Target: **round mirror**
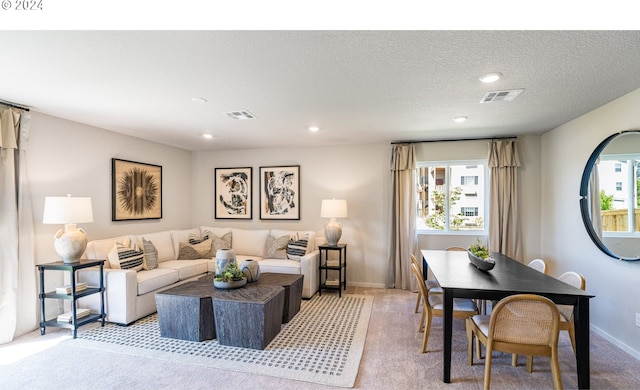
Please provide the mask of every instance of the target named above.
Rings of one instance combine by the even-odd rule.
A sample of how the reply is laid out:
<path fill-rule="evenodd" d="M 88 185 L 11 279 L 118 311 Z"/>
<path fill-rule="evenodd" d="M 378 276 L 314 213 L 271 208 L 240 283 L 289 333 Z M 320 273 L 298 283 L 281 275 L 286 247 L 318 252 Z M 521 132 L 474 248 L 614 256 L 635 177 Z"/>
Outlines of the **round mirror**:
<path fill-rule="evenodd" d="M 580 208 L 585 227 L 593 242 L 606 254 L 617 259 L 631 261 L 640 261 L 640 130 L 630 130 L 614 134 L 599 144 L 590 157 L 584 170 L 580 188 Z"/>

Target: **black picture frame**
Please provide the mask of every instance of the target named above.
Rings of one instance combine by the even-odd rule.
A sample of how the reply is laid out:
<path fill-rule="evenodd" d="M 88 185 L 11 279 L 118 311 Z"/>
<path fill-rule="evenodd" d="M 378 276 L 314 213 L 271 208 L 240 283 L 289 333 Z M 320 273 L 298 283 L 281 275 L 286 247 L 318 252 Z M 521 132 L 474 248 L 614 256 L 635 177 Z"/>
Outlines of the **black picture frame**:
<path fill-rule="evenodd" d="M 120 221 L 154 219 L 162 219 L 162 166 L 126 160 L 112 158 L 112 221 Z"/>
<path fill-rule="evenodd" d="M 237 168 L 215 168 L 214 181 L 214 215 L 215 219 L 241 219 L 252 220 L 252 215 L 253 193 L 252 189 L 253 175 L 252 167 L 241 167 Z"/>
<path fill-rule="evenodd" d="M 300 165 L 293 165 L 291 166 L 268 166 L 260 167 L 260 220 L 300 220 Z"/>

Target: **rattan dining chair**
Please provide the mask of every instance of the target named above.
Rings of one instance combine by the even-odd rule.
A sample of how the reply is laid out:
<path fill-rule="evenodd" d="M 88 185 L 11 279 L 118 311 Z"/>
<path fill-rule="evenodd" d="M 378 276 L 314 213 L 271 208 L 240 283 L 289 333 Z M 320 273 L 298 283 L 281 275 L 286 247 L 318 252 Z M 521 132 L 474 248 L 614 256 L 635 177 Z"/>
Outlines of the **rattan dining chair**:
<path fill-rule="evenodd" d="M 466 320 L 466 327 L 468 342 L 468 364 L 473 366 L 473 337 L 486 346 L 484 389 L 488 390 L 490 386 L 492 355 L 494 350 L 513 354 L 517 353 L 533 356 L 549 356 L 550 360 L 553 382 L 556 389 L 562 389 L 562 384 L 558 356 L 558 346 L 560 315 L 555 304 L 548 298 L 533 294 L 517 294 L 503 299 L 494 307 L 491 315 L 474 315 Z"/>
<path fill-rule="evenodd" d="M 442 294 L 442 289 L 436 280 L 427 279 L 424 282 L 427 288 L 428 294 Z M 420 263 L 413 254 L 410 254 L 412 264 L 415 264 L 419 270 L 422 269 L 422 265 Z M 414 311 L 416 313 L 418 313 L 420 304 L 422 300 L 422 296 L 419 292 L 418 294 Z"/>
<path fill-rule="evenodd" d="M 548 273 L 547 272 L 547 266 L 545 261 L 541 259 L 537 258 L 539 259 L 534 259 L 530 261 L 527 265 L 532 268 L 544 274 Z"/>
<path fill-rule="evenodd" d="M 441 294 L 429 295 L 427 291 L 426 286 L 419 267 L 415 263 L 411 263 L 411 268 L 417 280 L 420 292 L 424 303 L 418 331 L 424 332 L 421 353 L 426 352 L 429 335 L 433 316 L 443 317 L 444 313 L 444 306 Z M 455 298 L 453 304 L 453 318 L 460 318 L 465 319 L 479 313 L 473 301 L 470 299 Z"/>
<path fill-rule="evenodd" d="M 575 355 L 575 329 L 573 311 L 574 306 L 568 305 L 557 305 L 560 315 L 560 330 L 564 330 L 568 331 L 571 341 Z M 583 275 L 573 271 L 569 271 L 562 274 L 558 277 L 559 280 L 582 290 L 585 290 L 586 286 L 586 280 Z"/>

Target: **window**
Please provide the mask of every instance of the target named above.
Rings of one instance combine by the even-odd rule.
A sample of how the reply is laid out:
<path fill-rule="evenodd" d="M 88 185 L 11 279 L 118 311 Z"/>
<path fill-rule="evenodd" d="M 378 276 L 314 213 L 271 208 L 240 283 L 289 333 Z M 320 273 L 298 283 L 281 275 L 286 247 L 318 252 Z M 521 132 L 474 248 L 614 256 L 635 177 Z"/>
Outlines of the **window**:
<path fill-rule="evenodd" d="M 478 176 L 462 176 L 460 181 L 462 186 L 471 185 L 478 185 Z"/>
<path fill-rule="evenodd" d="M 417 176 L 417 230 L 425 232 L 453 232 L 478 234 L 485 231 L 486 201 L 486 194 L 485 177 L 487 177 L 486 168 L 486 162 L 481 161 L 465 162 L 449 161 L 436 163 L 428 162 L 418 163 Z"/>
<path fill-rule="evenodd" d="M 467 216 L 478 216 L 478 207 L 461 207 L 461 211 L 462 215 Z"/>
<path fill-rule="evenodd" d="M 640 157 L 636 155 L 602 155 L 601 160 L 598 164 L 598 174 L 600 186 L 600 201 L 603 235 L 606 237 L 621 236 L 640 233 Z"/>

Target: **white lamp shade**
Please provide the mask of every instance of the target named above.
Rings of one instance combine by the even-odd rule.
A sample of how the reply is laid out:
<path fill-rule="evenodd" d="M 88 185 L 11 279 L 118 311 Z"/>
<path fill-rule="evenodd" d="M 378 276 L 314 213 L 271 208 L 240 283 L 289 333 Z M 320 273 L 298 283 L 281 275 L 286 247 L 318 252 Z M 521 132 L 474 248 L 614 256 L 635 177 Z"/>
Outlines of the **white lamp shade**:
<path fill-rule="evenodd" d="M 44 224 L 69 224 L 86 223 L 93 222 L 93 218 L 91 198 L 87 197 L 46 197 L 44 206 L 43 221 Z"/>
<path fill-rule="evenodd" d="M 347 211 L 347 204 L 346 200 L 336 199 L 328 199 L 322 200 L 321 211 L 321 218 L 345 218 L 348 216 Z"/>

